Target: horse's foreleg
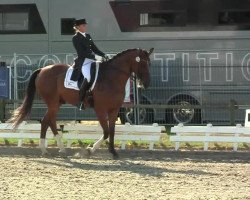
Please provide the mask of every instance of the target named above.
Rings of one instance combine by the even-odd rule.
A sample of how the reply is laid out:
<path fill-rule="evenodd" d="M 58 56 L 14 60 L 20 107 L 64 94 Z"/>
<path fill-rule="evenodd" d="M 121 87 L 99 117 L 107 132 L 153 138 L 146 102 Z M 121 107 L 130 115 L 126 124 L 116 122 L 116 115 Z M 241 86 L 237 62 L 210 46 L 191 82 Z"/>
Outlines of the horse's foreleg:
<path fill-rule="evenodd" d="M 119 109 L 115 110 L 111 111 L 113 112 L 109 112 L 108 116 L 109 120 L 109 152 L 113 154 L 113 158 L 116 159 L 118 158 L 118 154 L 115 149 L 114 147 L 114 143 L 115 127 L 115 122 L 116 122 L 119 110 Z"/>
<path fill-rule="evenodd" d="M 96 112 L 98 119 L 103 130 L 103 135 L 99 140 L 95 142 L 92 148 L 90 147 L 89 147 L 86 149 L 90 152 L 88 153 L 91 154 L 95 152 L 99 147 L 100 149 L 100 147 L 104 140 L 106 140 L 108 138 L 109 134 L 108 122 L 107 121 L 106 114 L 102 113 L 101 114 L 97 112 Z"/>
<path fill-rule="evenodd" d="M 93 153 L 98 149 L 99 149 L 104 140 L 104 136 L 102 136 L 99 140 L 95 142 L 92 148 L 89 147 L 87 148 L 91 155 Z"/>
<path fill-rule="evenodd" d="M 57 145 L 60 150 L 58 151 L 61 153 L 66 153 L 66 152 L 62 139 L 62 135 L 61 134 L 57 134 L 56 133 L 55 138 L 57 142 Z"/>

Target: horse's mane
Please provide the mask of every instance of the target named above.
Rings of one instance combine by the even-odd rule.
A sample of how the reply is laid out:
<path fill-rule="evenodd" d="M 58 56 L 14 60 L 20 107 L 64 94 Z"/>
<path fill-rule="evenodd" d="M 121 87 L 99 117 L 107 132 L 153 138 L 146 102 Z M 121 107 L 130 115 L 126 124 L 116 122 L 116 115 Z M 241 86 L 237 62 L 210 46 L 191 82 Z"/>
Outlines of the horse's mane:
<path fill-rule="evenodd" d="M 99 76 L 98 81 L 102 81 L 102 80 L 106 79 L 105 71 L 107 70 L 110 71 L 110 70 L 113 71 L 114 67 L 112 62 L 118 58 L 119 57 L 127 53 L 132 51 L 139 50 L 139 48 L 136 48 L 132 49 L 128 49 L 121 52 L 116 55 L 107 61 L 106 62 L 102 62 L 101 65 L 100 69 L 99 70 Z"/>
<path fill-rule="evenodd" d="M 116 55 L 110 59 L 106 62 L 105 63 L 105 64 L 109 64 L 114 60 L 126 53 L 132 51 L 139 50 L 139 48 L 136 48 L 132 49 L 128 49 L 121 52 Z"/>

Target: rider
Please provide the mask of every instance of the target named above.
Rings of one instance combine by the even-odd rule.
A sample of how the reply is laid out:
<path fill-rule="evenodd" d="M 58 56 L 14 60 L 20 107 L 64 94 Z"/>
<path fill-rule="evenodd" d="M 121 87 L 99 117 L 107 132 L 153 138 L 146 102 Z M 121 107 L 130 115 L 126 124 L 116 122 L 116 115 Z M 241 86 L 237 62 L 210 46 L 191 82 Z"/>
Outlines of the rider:
<path fill-rule="evenodd" d="M 86 92 L 88 88 L 88 84 L 90 81 L 90 64 L 95 61 L 95 54 L 96 54 L 102 57 L 106 60 L 108 59 L 108 56 L 98 49 L 94 43 L 90 35 L 86 33 L 87 23 L 85 19 L 77 19 L 74 24 L 74 28 L 76 32 L 72 39 L 73 44 L 77 52 L 77 58 L 75 59 L 75 63 L 73 72 L 70 80 L 77 81 L 80 76 L 82 71 L 84 78 L 84 79 L 80 87 L 79 96 L 80 105 L 79 106 L 79 110 L 84 109 L 83 104 L 82 102 L 85 96 Z"/>

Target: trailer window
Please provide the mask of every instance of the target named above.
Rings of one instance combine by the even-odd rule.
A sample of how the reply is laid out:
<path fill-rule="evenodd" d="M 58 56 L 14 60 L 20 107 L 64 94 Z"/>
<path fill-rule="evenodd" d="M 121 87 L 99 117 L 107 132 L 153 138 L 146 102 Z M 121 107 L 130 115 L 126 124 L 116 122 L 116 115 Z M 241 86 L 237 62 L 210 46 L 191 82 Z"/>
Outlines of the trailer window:
<path fill-rule="evenodd" d="M 6 5 L 0 5 L 0 34 L 37 34 L 46 33 L 46 32 L 45 28 L 35 4 L 14 4 L 8 5 L 4 4 Z"/>
<path fill-rule="evenodd" d="M 15 13 L 16 12 L 11 12 L 9 13 L 4 13 L 3 16 L 4 21 L 3 22 L 3 30 L 10 31 L 14 30 L 16 31 L 20 30 L 21 31 L 28 31 L 29 27 L 28 28 L 29 21 L 29 17 L 28 13 L 23 13 L 19 12 Z"/>
<path fill-rule="evenodd" d="M 160 13 L 146 13 L 140 14 L 140 26 L 153 26 L 158 27 L 163 26 L 161 27 L 168 26 L 185 26 L 186 22 L 186 19 L 185 12 L 168 12 L 164 13 L 158 12 Z"/>
<path fill-rule="evenodd" d="M 76 18 L 62 18 L 61 21 L 61 35 L 70 35 L 74 34 L 74 30 L 73 27 L 75 19 Z"/>
<path fill-rule="evenodd" d="M 219 12 L 219 24 L 226 25 L 245 24 L 249 24 L 250 20 L 250 10 L 248 11 L 227 11 Z"/>
<path fill-rule="evenodd" d="M 240 30 L 250 30 L 250 0 L 176 0 L 145 0 L 135 1 L 114 0 L 109 2 L 122 32 L 144 32 L 151 31 L 149 32 L 168 31 L 197 31 Z"/>

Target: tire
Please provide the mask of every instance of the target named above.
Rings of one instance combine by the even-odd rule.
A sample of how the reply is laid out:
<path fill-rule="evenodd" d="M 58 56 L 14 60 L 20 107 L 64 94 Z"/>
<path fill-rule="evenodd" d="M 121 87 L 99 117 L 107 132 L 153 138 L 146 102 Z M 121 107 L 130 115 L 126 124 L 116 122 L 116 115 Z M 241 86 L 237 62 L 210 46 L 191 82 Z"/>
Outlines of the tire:
<path fill-rule="evenodd" d="M 153 109 L 149 108 L 140 108 L 139 111 L 139 124 L 152 124 L 154 121 L 154 113 Z M 124 123 L 129 122 L 131 124 L 135 124 L 134 113 L 134 109 L 132 108 L 121 108 L 120 111 L 119 116 L 122 124 L 126 124 Z M 139 102 L 142 104 L 150 104 L 145 98 L 141 98 L 143 99 Z"/>
<path fill-rule="evenodd" d="M 192 123 L 198 124 L 201 123 L 201 111 L 200 109 L 196 109 L 190 108 L 192 109 L 186 108 L 174 108 L 172 109 L 166 109 L 166 123 L 169 124 L 181 123 L 185 124 Z M 179 97 L 172 99 L 169 103 L 169 105 L 181 105 L 185 106 L 192 105 L 198 105 L 199 103 L 193 97 L 187 96 L 179 96 Z"/>

